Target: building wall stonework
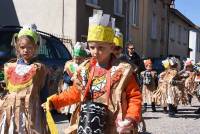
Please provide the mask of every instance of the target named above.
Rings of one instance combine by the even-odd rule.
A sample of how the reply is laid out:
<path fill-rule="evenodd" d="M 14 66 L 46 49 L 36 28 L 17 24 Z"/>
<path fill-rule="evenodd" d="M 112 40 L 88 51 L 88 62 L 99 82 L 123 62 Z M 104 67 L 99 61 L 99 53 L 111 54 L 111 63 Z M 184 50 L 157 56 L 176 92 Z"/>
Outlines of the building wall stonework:
<path fill-rule="evenodd" d="M 138 0 L 139 4 L 138 5 L 138 13 L 139 17 L 138 18 L 139 22 L 138 25 L 134 25 L 130 24 L 129 31 L 129 38 L 134 42 L 135 42 L 136 47 L 136 51 L 140 54 L 141 57 L 148 58 L 146 57 L 156 58 L 162 56 L 167 56 L 167 51 L 166 51 L 168 43 L 168 38 L 167 40 L 168 32 L 168 22 L 170 2 L 169 1 L 157 0 Z"/>

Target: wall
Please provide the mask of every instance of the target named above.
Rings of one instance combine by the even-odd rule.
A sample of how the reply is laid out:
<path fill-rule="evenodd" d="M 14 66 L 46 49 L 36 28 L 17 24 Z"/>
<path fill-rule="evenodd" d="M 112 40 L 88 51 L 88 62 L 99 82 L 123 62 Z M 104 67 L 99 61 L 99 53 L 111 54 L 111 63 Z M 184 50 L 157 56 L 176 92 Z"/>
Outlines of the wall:
<path fill-rule="evenodd" d="M 91 17 L 93 13 L 93 9 L 98 9 L 103 10 L 103 13 L 109 14 L 113 17 L 116 18 L 116 27 L 120 28 L 120 29 L 124 35 L 125 38 L 126 28 L 126 18 L 125 13 L 126 5 L 124 1 L 123 6 L 123 16 L 119 16 L 114 14 L 114 0 L 99 0 L 97 6 L 93 5 L 88 5 L 85 0 L 79 0 L 77 4 L 77 32 L 76 37 L 77 35 L 77 41 L 85 41 L 84 38 L 86 39 L 88 30 L 88 22 L 90 15 Z"/>
<path fill-rule="evenodd" d="M 170 28 L 169 34 L 170 32 L 169 43 L 169 48 L 168 46 L 169 55 L 179 56 L 182 59 L 184 59 L 188 57 L 189 39 L 189 31 L 190 27 L 188 23 L 187 23 L 182 19 L 173 13 L 170 13 Z"/>
<path fill-rule="evenodd" d="M 52 1 L 46 0 L 13 0 L 13 7 L 12 12 L 14 12 L 14 9 L 17 17 L 18 22 L 16 21 L 12 21 L 13 25 L 22 25 L 27 24 L 34 23 L 37 25 L 38 29 L 45 32 L 52 33 L 58 35 L 62 35 L 64 32 L 64 36 L 69 36 L 73 41 L 76 40 L 76 0 L 50 0 Z M 9 17 L 5 17 L 4 23 L 8 25 L 11 21 Z M 63 11 L 63 6 L 64 8 L 64 14 Z M 8 1 L 10 0 L 6 0 L 4 1 Z M 6 7 L 6 9 L 10 9 Z"/>
<path fill-rule="evenodd" d="M 140 55 L 142 57 L 149 57 L 153 58 L 162 56 L 166 56 L 167 54 L 166 47 L 167 49 L 168 23 L 168 22 L 169 0 L 168 2 L 160 0 L 155 0 L 157 1 L 151 0 L 139 0 L 139 10 L 138 8 L 139 14 L 139 21 L 138 25 L 134 25 L 130 24 L 129 29 L 130 32 L 129 37 L 136 45 L 136 50 Z M 152 16 L 155 15 L 156 19 L 154 27 L 155 33 L 152 38 L 152 27 L 153 25 Z"/>
<path fill-rule="evenodd" d="M 13 1 L 9 0 L 1 0 L 0 3 L 0 25 L 17 25 L 18 27 L 19 23 L 18 18 L 15 7 Z"/>

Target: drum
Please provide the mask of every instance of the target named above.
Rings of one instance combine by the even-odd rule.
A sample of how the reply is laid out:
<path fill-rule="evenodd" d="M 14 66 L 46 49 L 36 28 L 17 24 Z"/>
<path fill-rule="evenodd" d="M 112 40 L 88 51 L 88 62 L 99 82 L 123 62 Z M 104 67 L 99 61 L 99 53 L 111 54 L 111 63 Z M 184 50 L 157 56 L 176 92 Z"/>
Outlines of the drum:
<path fill-rule="evenodd" d="M 90 101 L 87 101 L 81 105 L 80 117 L 79 122 L 77 133 L 80 134 L 104 134 L 104 132 L 106 125 L 106 120 L 107 114 L 108 109 L 107 106 L 101 103 L 94 102 Z"/>

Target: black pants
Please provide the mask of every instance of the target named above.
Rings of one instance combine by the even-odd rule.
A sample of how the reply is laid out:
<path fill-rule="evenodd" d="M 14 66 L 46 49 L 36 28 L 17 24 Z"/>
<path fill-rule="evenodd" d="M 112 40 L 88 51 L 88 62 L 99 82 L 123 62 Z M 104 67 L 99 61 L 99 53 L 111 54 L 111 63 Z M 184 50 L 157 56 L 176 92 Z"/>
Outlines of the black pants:
<path fill-rule="evenodd" d="M 169 106 L 169 116 L 174 116 L 175 114 L 176 112 L 177 114 L 177 107 L 175 105 L 171 104 L 167 105 Z"/>
<path fill-rule="evenodd" d="M 153 102 L 151 103 L 152 111 L 156 112 L 154 111 L 156 111 L 155 102 Z M 144 111 L 148 110 L 147 109 L 147 103 L 144 103 Z"/>

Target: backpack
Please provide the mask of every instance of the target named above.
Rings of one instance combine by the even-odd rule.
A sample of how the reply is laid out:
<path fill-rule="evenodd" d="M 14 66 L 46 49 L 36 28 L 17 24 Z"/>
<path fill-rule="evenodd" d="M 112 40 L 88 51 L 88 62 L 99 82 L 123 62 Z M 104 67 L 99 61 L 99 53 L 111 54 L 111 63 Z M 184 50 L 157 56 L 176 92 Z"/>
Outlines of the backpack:
<path fill-rule="evenodd" d="M 153 81 L 153 76 L 152 78 L 151 72 L 147 71 L 144 71 L 143 84 L 146 85 L 151 85 Z"/>

